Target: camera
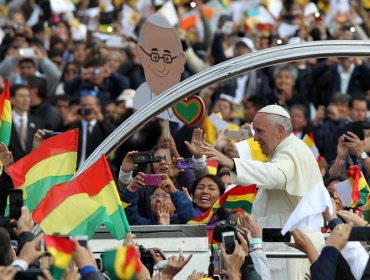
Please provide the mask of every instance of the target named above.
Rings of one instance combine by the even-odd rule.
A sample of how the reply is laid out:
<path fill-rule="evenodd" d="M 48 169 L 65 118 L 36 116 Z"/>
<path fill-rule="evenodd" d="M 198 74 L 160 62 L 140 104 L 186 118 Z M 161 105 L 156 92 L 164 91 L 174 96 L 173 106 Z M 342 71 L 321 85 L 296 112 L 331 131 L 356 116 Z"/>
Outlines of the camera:
<path fill-rule="evenodd" d="M 78 110 L 77 113 L 82 116 L 84 117 L 90 115 L 92 112 L 92 110 L 87 108 L 82 108 Z"/>
<path fill-rule="evenodd" d="M 154 152 L 152 151 L 143 151 L 145 152 L 140 152 L 134 156 L 133 160 L 135 164 L 146 163 L 154 162 L 155 160 L 154 156 Z"/>
<path fill-rule="evenodd" d="M 234 232 L 235 236 L 237 236 L 237 231 L 245 237 L 245 233 L 236 225 L 237 220 L 237 216 L 233 214 L 231 214 L 227 219 L 219 222 L 214 229 L 213 238 L 216 241 L 222 243 L 223 241 L 223 239 L 222 234 L 225 232 Z"/>

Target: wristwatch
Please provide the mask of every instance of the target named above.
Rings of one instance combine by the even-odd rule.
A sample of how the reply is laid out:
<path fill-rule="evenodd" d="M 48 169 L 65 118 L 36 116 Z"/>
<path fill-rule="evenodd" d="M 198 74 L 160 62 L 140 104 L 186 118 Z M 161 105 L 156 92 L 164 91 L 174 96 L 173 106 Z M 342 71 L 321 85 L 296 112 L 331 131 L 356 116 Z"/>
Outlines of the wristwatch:
<path fill-rule="evenodd" d="M 366 152 L 364 150 L 360 155 L 358 159 L 359 162 L 363 162 L 368 156 Z"/>

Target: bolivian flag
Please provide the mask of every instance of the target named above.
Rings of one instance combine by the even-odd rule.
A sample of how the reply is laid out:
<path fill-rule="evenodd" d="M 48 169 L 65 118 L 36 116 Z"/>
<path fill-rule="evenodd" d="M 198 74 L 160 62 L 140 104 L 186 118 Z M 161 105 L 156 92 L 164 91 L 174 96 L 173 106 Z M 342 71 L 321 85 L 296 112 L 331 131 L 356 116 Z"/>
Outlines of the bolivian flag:
<path fill-rule="evenodd" d="M 4 90 L 0 96 L 0 142 L 4 143 L 7 147 L 9 144 L 11 134 L 12 120 L 11 108 L 10 97 L 10 84 L 8 80 L 7 80 L 5 84 Z M 2 166 L 3 166 L 2 162 L 0 160 L 0 171 L 2 170 Z"/>
<path fill-rule="evenodd" d="M 53 258 L 53 265 L 51 271 L 54 280 L 62 279 L 65 270 L 69 264 L 72 259 L 72 257 L 75 247 L 75 243 L 71 240 L 67 238 L 63 237 L 55 236 L 49 235 L 51 236 L 44 236 L 44 241 L 46 249 L 50 253 Z"/>
<path fill-rule="evenodd" d="M 29 209 L 32 212 L 40 202 L 44 198 L 46 194 L 54 185 L 68 181 L 72 177 L 76 170 L 78 142 L 78 128 L 52 137 L 43 141 L 39 148 L 33 151 L 29 154 L 12 165 L 8 169 L 8 173 L 12 180 L 15 188 L 23 190 L 23 195 L 24 203 Z"/>
<path fill-rule="evenodd" d="M 310 133 L 305 135 L 302 140 L 310 149 L 313 153 L 318 163 L 320 163 L 321 162 L 323 158 L 319 152 L 319 151 L 314 141 L 314 137 L 312 132 Z"/>
<path fill-rule="evenodd" d="M 351 165 L 347 171 L 346 172 L 346 173 L 349 177 L 349 182 L 352 187 L 352 193 L 350 207 L 353 208 L 359 207 L 364 205 L 367 203 L 367 199 L 369 195 L 370 190 L 368 185 L 367 182 L 358 166 Z"/>
<path fill-rule="evenodd" d="M 105 251 L 102 255 L 102 260 L 103 268 L 108 274 L 110 279 L 114 280 L 118 279 L 127 280 L 136 279 L 136 273 L 141 271 L 142 266 L 140 261 L 139 256 L 134 246 L 123 246 L 125 247 L 120 247 L 116 249 Z"/>
<path fill-rule="evenodd" d="M 86 170 L 73 180 L 53 187 L 47 194 L 41 203 L 37 207 L 33 213 L 33 220 L 40 225 L 43 231 L 47 234 L 51 234 L 56 232 L 66 235 L 87 235 L 91 238 L 99 226 L 104 224 L 116 239 L 123 239 L 130 228 L 115 184 L 110 171 L 106 157 L 103 154 L 102 157 Z"/>
<path fill-rule="evenodd" d="M 251 213 L 252 207 L 256 192 L 256 185 L 242 186 L 236 186 L 223 194 L 213 205 L 214 206 L 201 215 L 188 222 L 188 224 L 207 224 L 215 213 L 216 213 L 221 206 L 228 208 L 234 209 L 241 208 L 246 212 Z"/>

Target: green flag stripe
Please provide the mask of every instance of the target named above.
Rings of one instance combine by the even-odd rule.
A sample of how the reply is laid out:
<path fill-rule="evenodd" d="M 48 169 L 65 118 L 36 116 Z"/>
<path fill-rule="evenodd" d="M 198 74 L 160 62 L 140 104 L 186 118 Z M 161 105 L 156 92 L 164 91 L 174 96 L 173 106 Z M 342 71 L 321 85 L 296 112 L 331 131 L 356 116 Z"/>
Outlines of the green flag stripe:
<path fill-rule="evenodd" d="M 112 234 L 116 239 L 121 239 L 125 238 L 126 234 L 130 231 L 130 227 L 125 214 L 124 209 L 122 206 L 118 206 L 118 208 L 109 218 L 109 220 L 104 223 L 105 225 Z"/>
<path fill-rule="evenodd" d="M 49 190 L 55 185 L 61 183 L 65 183 L 63 182 L 69 181 L 73 174 L 69 175 L 55 176 L 52 176 L 46 177 L 26 187 L 25 190 L 27 194 L 27 198 L 25 201 L 25 205 L 30 209 L 31 213 L 46 195 Z"/>
<path fill-rule="evenodd" d="M 6 122 L 4 121 L 0 121 L 0 142 L 2 142 L 6 144 L 8 147 L 10 139 L 11 135 L 11 123 Z"/>
<path fill-rule="evenodd" d="M 247 201 L 236 201 L 230 202 L 226 201 L 222 206 L 225 208 L 229 208 L 234 209 L 241 208 L 245 211 L 249 213 L 251 213 L 252 207 L 252 203 L 251 203 Z"/>
<path fill-rule="evenodd" d="M 99 226 L 109 219 L 103 206 L 101 206 L 93 213 L 89 216 L 89 218 L 84 220 L 77 226 L 68 233 L 64 233 L 64 234 L 68 234 L 73 236 L 82 235 L 86 235 L 91 239 L 95 233 Z"/>

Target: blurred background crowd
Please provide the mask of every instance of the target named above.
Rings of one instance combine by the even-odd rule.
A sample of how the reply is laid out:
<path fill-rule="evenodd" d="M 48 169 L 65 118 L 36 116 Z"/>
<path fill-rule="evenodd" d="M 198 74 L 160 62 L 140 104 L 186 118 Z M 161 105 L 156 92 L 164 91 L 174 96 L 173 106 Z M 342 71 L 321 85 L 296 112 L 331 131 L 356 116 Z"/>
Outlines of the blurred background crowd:
<path fill-rule="evenodd" d="M 186 78 L 225 60 L 269 47 L 306 41 L 331 40 L 368 39 L 370 1 L 331 0 L 309 1 L 260 0 L 246 1 L 168 1 L 154 0 L 122 1 L 118 0 L 82 1 L 15 1 L 3 1 L 0 7 L 0 61 L 1 86 L 6 78 L 11 81 L 13 109 L 29 113 L 33 131 L 23 149 L 10 147 L 16 160 L 28 153 L 32 147 L 32 136 L 39 127 L 59 131 L 81 126 L 81 119 L 96 120 L 98 125 L 91 130 L 94 135 L 89 141 L 81 159 L 85 159 L 111 131 L 133 113 L 132 99 L 138 86 L 145 81 L 144 72 L 136 57 L 136 41 L 141 27 L 146 18 L 154 12 L 159 12 L 177 27 L 188 60 L 182 78 Z M 367 119 L 370 83 L 368 77 L 370 69 L 367 58 L 332 58 L 303 60 L 254 71 L 210 87 L 199 93 L 206 103 L 207 113 L 220 112 L 224 120 L 237 126 L 251 122 L 257 110 L 267 104 L 277 103 L 291 112 L 294 132 L 301 137 L 313 131 L 316 144 L 321 154 L 329 164 L 335 158 L 338 139 L 345 120 L 362 121 Z M 118 161 L 114 165 L 118 171 L 122 157 L 130 150 L 148 150 L 160 140 L 161 130 L 158 120 L 152 120 L 153 124 L 144 127 L 133 136 L 127 144 L 117 152 Z M 181 155 L 185 157 L 190 155 L 183 142 L 191 139 L 191 129 L 171 123 L 171 130 Z M 202 125 L 210 143 L 215 144 L 217 136 L 204 120 Z M 22 94 L 16 93 L 22 85 Z"/>
<path fill-rule="evenodd" d="M 161 13 L 177 28 L 187 60 L 182 80 L 212 66 L 230 59 L 260 50 L 281 45 L 323 40 L 367 40 L 370 35 L 370 0 L 244 0 L 239 1 L 217 0 L 208 1 L 120 0 L 64 0 L 0 0 L 0 88 L 4 87 L 5 80 L 10 80 L 13 126 L 9 147 L 15 162 L 30 153 L 49 131 L 60 132 L 75 128 L 80 128 L 78 159 L 79 166 L 111 132 L 134 113 L 133 100 L 136 90 L 145 80 L 144 71 L 137 57 L 136 45 L 141 27 L 147 18 L 155 12 Z M 334 198 L 337 210 L 357 226 L 368 226 L 366 222 L 346 212 L 333 184 L 345 180 L 345 166 L 358 164 L 368 180 L 370 166 L 367 154 L 370 150 L 369 124 L 370 78 L 370 65 L 367 57 L 331 57 L 302 60 L 252 71 L 221 83 L 210 86 L 197 93 L 206 103 L 206 115 L 196 129 L 170 122 L 170 138 L 160 119 L 154 118 L 139 129 L 109 157 L 112 171 L 119 183 L 121 199 L 131 204 L 124 210 L 131 225 L 185 223 L 209 209 L 231 183 L 230 170 L 219 168 L 217 176 L 208 174 L 207 166 L 199 147 L 204 135 L 206 141 L 230 157 L 238 157 L 235 141 L 232 137 L 214 127 L 207 116 L 213 113 L 220 114 L 230 129 L 248 128 L 258 110 L 269 104 L 279 104 L 289 112 L 294 134 L 300 138 L 311 134 L 321 156 L 319 163 L 326 185 Z M 347 121 L 361 121 L 364 128 L 364 141 L 355 135 L 348 136 L 347 143 L 340 141 Z M 141 172 L 161 174 L 162 186 L 141 191 L 144 183 Z M 7 193 L 12 186 L 10 178 L 4 173 L 0 178 L 0 195 L 0 213 L 5 209 Z M 172 158 L 194 158 L 195 169 L 184 173 L 167 156 L 169 148 Z M 154 156 L 146 166 L 137 166 L 133 159 L 141 151 L 150 151 Z M 329 239 L 329 244 L 341 251 L 347 240 L 351 225 L 347 225 L 336 231 L 345 230 L 347 234 L 341 234 L 342 242 L 338 246 L 339 238 Z M 211 232 L 227 213 L 220 213 L 207 226 Z M 233 256 L 244 260 L 245 252 L 238 247 Z M 308 243 L 301 240 L 301 250 Z M 181 268 L 187 263 L 182 256 Z M 212 198 L 205 200 L 204 192 Z M 229 269 L 234 269 L 230 260 Z M 365 275 L 362 268 L 360 276 Z"/>

